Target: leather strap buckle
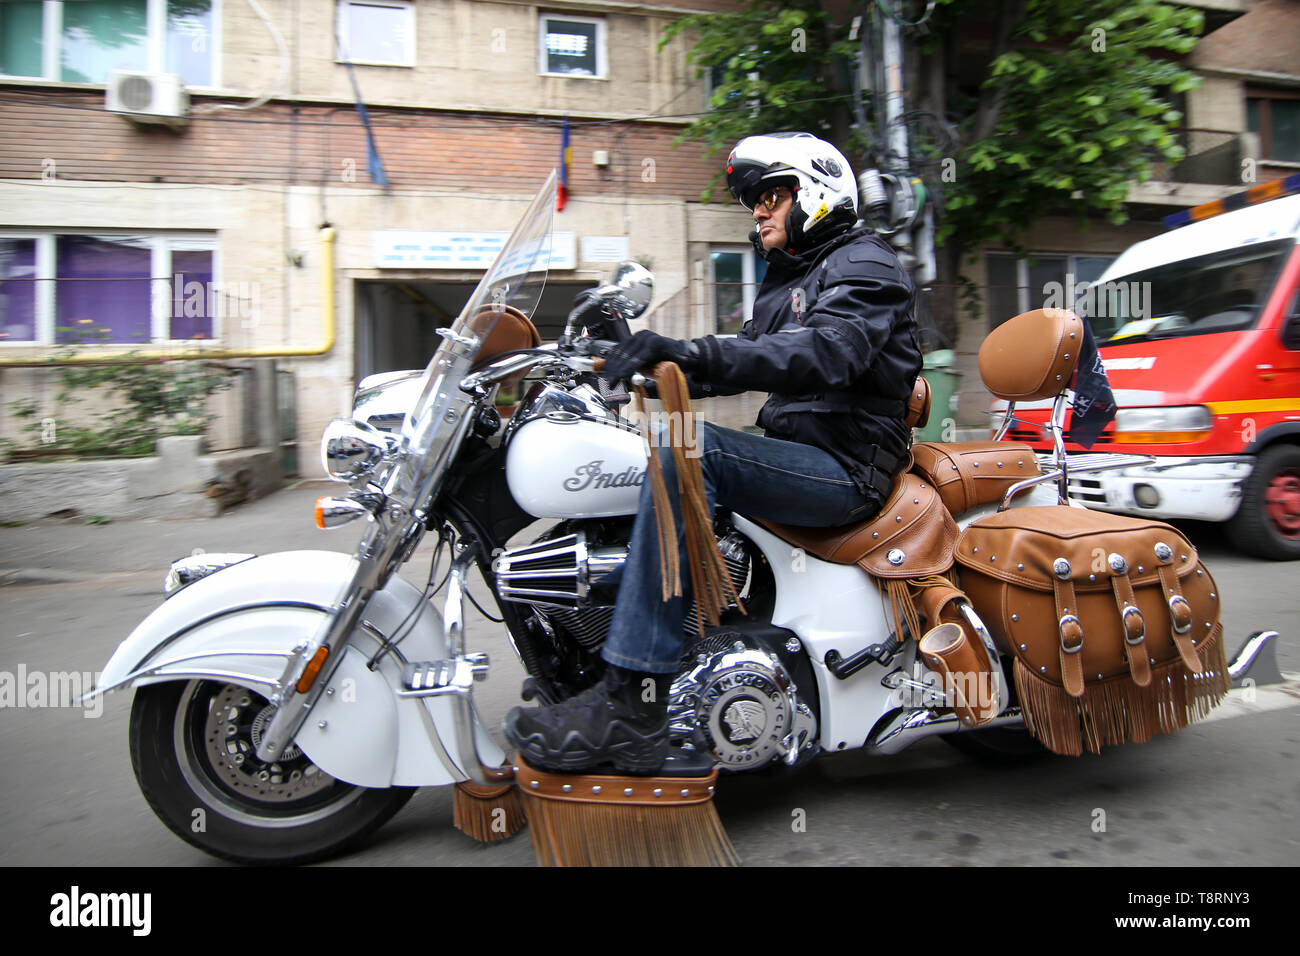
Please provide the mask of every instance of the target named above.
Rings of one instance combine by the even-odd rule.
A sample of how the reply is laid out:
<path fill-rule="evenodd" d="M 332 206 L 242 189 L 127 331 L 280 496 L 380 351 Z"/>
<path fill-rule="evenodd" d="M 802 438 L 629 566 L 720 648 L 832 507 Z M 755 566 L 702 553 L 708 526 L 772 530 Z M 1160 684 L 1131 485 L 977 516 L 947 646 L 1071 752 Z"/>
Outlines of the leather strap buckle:
<path fill-rule="evenodd" d="M 1058 628 L 1060 635 L 1062 651 L 1067 654 L 1078 654 L 1083 648 L 1083 633 L 1081 623 L 1075 615 L 1068 614 L 1061 617 L 1058 623 Z M 1066 627 L 1073 624 L 1078 637 L 1078 643 L 1072 647 L 1067 645 L 1067 638 Z"/>
<path fill-rule="evenodd" d="M 1189 603 L 1182 594 L 1174 594 L 1167 600 L 1171 613 L 1171 624 L 1173 631 L 1177 634 L 1184 634 L 1191 630 L 1193 619 L 1193 613 Z"/>
<path fill-rule="evenodd" d="M 1132 604 L 1124 608 L 1122 615 L 1126 643 L 1131 646 L 1137 646 L 1145 641 L 1145 625 L 1144 618 L 1139 608 Z M 1129 627 L 1131 617 L 1136 620 L 1136 637 Z"/>

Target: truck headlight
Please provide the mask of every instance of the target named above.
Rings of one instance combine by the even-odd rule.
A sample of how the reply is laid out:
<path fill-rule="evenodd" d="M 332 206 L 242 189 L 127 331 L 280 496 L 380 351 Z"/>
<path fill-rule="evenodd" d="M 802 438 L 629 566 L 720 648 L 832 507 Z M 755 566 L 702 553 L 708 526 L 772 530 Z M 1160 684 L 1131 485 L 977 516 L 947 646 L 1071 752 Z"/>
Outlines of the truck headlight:
<path fill-rule="evenodd" d="M 1213 419 L 1210 410 L 1204 406 L 1178 406 L 1172 407 L 1126 408 L 1118 410 L 1115 419 L 1114 441 L 1118 443 L 1133 443 L 1150 444 L 1195 442 L 1204 439 L 1211 431 Z"/>

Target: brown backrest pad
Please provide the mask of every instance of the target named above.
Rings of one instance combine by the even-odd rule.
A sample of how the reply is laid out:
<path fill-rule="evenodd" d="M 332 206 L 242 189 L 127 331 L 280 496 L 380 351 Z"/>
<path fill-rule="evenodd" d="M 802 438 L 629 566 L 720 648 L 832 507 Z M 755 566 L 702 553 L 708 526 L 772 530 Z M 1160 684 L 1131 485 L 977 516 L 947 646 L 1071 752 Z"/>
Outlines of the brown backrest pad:
<path fill-rule="evenodd" d="M 537 347 L 541 341 L 540 334 L 529 318 L 517 308 L 507 305 L 499 306 L 485 305 L 470 322 L 470 328 L 479 336 L 487 329 L 487 337 L 480 348 L 473 368 L 480 368 L 501 354 L 520 349 Z"/>
<path fill-rule="evenodd" d="M 979 351 L 979 369 L 984 384 L 996 397 L 1010 401 L 1030 401 L 1052 398 L 1069 386 L 1076 366 L 1083 337 L 1083 321 L 1071 311 L 1059 309 L 1041 309 L 1021 314 L 1001 324 L 986 337 Z"/>
<path fill-rule="evenodd" d="M 759 523 L 784 540 L 825 561 L 842 564 L 857 564 L 878 577 L 911 578 L 941 573 L 951 566 L 958 528 L 932 484 L 914 473 L 905 473 L 896 482 L 893 492 L 878 515 L 865 522 L 831 528 L 804 528 L 758 519 Z M 888 559 L 891 551 L 902 557 L 896 564 Z"/>

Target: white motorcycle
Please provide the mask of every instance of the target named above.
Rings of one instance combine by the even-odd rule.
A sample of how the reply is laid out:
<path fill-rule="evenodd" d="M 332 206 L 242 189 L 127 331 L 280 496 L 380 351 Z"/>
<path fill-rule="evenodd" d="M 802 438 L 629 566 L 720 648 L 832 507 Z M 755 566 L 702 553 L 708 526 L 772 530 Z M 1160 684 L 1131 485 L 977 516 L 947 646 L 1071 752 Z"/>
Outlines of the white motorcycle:
<path fill-rule="evenodd" d="M 174 833 L 211 854 L 245 862 L 300 862 L 340 852 L 384 824 L 419 787 L 497 783 L 507 759 L 477 716 L 472 690 L 489 673 L 486 655 L 469 650 L 462 609 L 468 572 L 475 564 L 493 589 L 510 639 L 528 673 L 523 696 L 552 703 L 598 680 L 601 646 L 613 612 L 608 577 L 623 563 L 647 463 L 643 435 L 617 411 L 621 400 L 593 371 L 593 358 L 648 306 L 652 278 L 630 263 L 574 310 L 561 341 L 542 347 L 531 321 L 546 276 L 555 185 L 553 174 L 532 202 L 423 372 L 372 377 L 359 387 L 353 419 L 332 422 L 322 440 L 326 469 L 351 490 L 317 504 L 322 528 L 364 518 L 370 527 L 354 554 L 306 551 L 260 555 L 200 555 L 174 563 L 167 577 L 165 601 L 116 649 L 95 692 L 137 687 L 130 723 L 131 762 L 148 803 Z M 1002 665 L 991 674 L 989 719 L 972 731 L 891 613 L 887 587 L 851 556 L 819 551 L 781 529 L 737 514 L 717 516 L 717 542 L 747 613 L 729 612 L 699 640 L 693 614 L 686 620 L 687 652 L 669 700 L 673 746 L 731 772 L 779 771 L 826 752 L 858 748 L 889 755 L 930 734 L 995 754 L 1036 749 Z M 1002 508 L 1057 502 L 1065 455 L 1048 467 L 958 517 L 962 526 Z M 438 559 L 423 592 L 396 573 L 430 531 L 439 536 Z M 493 405 L 497 390 L 527 374 L 536 379 L 504 429 Z M 959 613 L 992 661 L 1007 661 L 974 607 L 962 600 Z M 506 541 L 541 517 L 558 520 L 539 540 L 509 549 Z M 1230 667 L 1238 677 L 1275 635 L 1255 635 Z M 1128 456 L 1101 456 L 1071 468 L 1125 467 Z M 869 522 L 856 531 L 863 541 L 880 535 Z M 903 544 L 881 557 L 902 563 Z M 440 614 L 432 600 L 445 587 Z"/>

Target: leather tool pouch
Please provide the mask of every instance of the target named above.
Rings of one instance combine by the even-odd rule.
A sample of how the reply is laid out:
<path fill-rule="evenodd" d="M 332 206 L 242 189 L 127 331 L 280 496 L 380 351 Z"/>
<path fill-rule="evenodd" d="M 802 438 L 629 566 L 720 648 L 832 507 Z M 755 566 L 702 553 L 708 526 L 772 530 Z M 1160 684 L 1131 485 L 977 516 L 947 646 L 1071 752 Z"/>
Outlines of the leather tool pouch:
<path fill-rule="evenodd" d="M 918 650 L 927 666 L 942 679 L 947 702 L 965 726 L 974 728 L 989 723 L 998 715 L 998 696 L 996 691 L 995 668 L 1000 679 L 1000 660 L 991 660 L 984 644 L 957 608 L 957 602 L 968 600 L 967 596 L 942 577 L 935 576 L 918 582 L 919 588 L 916 604 L 929 629 L 919 641 Z"/>
<path fill-rule="evenodd" d="M 965 529 L 958 542 L 956 560 L 961 568 L 961 584 L 1003 653 L 1014 655 L 1015 684 L 1028 728 L 1039 741 L 1056 753 L 1099 752 L 1101 745 L 1147 741 L 1156 733 L 1170 733 L 1205 715 L 1226 694 L 1230 681 L 1225 662 L 1216 586 L 1190 543 L 1176 530 L 1163 523 L 1064 506 L 1019 508 L 979 518 Z"/>
<path fill-rule="evenodd" d="M 1041 474 L 1033 451 L 1026 443 L 978 441 L 974 442 L 946 443 L 919 442 L 913 445 L 914 471 L 928 478 L 937 489 L 945 505 L 952 514 L 956 515 L 982 504 L 998 502 L 1012 484 Z"/>

